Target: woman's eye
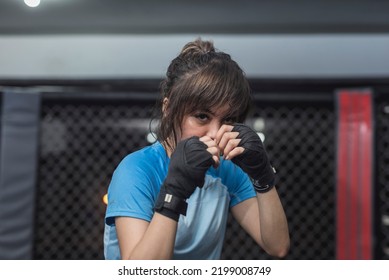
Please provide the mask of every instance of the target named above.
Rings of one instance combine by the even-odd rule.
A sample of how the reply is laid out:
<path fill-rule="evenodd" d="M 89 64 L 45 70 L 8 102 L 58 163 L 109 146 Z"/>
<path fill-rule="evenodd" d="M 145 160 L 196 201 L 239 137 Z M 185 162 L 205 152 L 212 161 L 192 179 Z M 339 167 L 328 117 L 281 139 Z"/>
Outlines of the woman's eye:
<path fill-rule="evenodd" d="M 196 118 L 202 121 L 205 121 L 209 119 L 208 115 L 206 114 L 199 114 L 195 115 Z"/>
<path fill-rule="evenodd" d="M 225 118 L 224 121 L 224 123 L 228 124 L 232 124 L 235 123 L 234 119 L 232 118 Z"/>

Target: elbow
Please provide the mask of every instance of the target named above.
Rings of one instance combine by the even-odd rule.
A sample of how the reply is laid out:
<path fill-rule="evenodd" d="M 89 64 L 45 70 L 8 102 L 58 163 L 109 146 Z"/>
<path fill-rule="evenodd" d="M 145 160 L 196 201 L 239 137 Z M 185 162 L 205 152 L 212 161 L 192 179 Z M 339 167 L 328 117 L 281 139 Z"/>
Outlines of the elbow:
<path fill-rule="evenodd" d="M 286 257 L 289 251 L 289 248 L 287 247 L 283 248 L 280 248 L 275 250 L 269 251 L 271 250 L 266 251 L 266 253 L 273 257 L 280 259 L 282 259 Z"/>
<path fill-rule="evenodd" d="M 278 250 L 274 252 L 273 252 L 272 256 L 278 258 L 278 259 L 282 259 L 286 257 L 289 251 L 289 246 L 285 246 L 287 247 L 281 248 Z"/>
<path fill-rule="evenodd" d="M 289 252 L 290 247 L 290 243 L 289 239 L 286 241 L 278 244 L 278 246 L 275 246 L 266 250 L 266 253 L 273 257 L 280 259 L 282 259 L 286 257 Z"/>

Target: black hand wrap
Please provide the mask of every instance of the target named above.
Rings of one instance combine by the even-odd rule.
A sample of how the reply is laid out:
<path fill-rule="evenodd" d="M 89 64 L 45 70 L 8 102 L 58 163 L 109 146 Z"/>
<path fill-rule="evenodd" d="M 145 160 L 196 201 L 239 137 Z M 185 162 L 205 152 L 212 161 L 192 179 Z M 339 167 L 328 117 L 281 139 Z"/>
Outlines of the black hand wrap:
<path fill-rule="evenodd" d="M 255 189 L 257 192 L 262 193 L 269 191 L 275 184 L 275 173 L 273 168 L 270 163 L 269 159 L 262 142 L 257 133 L 247 126 L 243 124 L 234 124 L 233 132 L 239 132 L 238 138 L 241 139 L 239 146 L 245 149 L 243 153 L 233 158 L 232 161 L 240 167 L 248 174 L 252 181 Z"/>
<path fill-rule="evenodd" d="M 186 200 L 190 197 L 197 187 L 202 187 L 205 179 L 205 173 L 214 162 L 211 155 L 207 150 L 207 145 L 200 141 L 198 137 L 191 137 L 178 143 L 176 148 L 171 156 L 170 163 L 167 176 L 162 186 L 155 205 L 155 211 L 160 213 L 177 221 L 178 221 L 180 213 L 181 214 L 185 215 L 187 206 Z"/>

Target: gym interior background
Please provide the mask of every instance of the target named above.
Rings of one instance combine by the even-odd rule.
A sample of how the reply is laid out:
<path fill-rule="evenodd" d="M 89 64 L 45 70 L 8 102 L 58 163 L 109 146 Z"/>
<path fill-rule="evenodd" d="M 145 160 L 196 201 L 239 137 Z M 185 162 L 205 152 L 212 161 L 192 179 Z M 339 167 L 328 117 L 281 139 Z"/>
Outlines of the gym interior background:
<path fill-rule="evenodd" d="M 0 3 L 0 144 L 0 259 L 103 259 L 102 241 L 105 207 L 103 200 L 114 168 L 125 155 L 153 142 L 153 122 L 150 126 L 150 114 L 159 96 L 158 86 L 170 61 L 185 43 L 198 37 L 213 40 L 217 48 L 229 53 L 244 69 L 252 86 L 255 105 L 246 122 L 262 135 L 272 161 L 278 172 L 278 189 L 288 217 L 291 239 L 291 249 L 287 259 L 389 259 L 389 17 L 389 4 L 384 1 L 353 1 L 353 5 L 336 1 L 301 1 L 297 4 L 284 1 L 273 3 L 266 1 L 127 1 L 46 1 L 34 9 L 29 8 L 21 1 L 7 0 Z M 230 217 L 222 259 L 271 259 L 254 246 L 253 242 Z"/>

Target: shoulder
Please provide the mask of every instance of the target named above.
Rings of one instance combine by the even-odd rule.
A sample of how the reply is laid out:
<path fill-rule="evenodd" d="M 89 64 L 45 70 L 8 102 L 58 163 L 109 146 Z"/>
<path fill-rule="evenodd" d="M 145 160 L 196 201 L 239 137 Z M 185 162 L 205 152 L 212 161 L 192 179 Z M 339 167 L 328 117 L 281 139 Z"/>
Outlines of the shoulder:
<path fill-rule="evenodd" d="M 123 158 L 123 159 L 116 168 L 115 173 L 132 170 L 133 171 L 137 170 L 140 171 L 149 171 L 149 169 L 155 169 L 159 167 L 157 166 L 164 167 L 167 163 L 167 158 L 166 153 L 162 145 L 158 142 L 150 146 L 148 146 L 132 153 Z"/>
<path fill-rule="evenodd" d="M 109 188 L 111 192 L 116 190 L 144 189 L 152 186 L 153 189 L 159 186 L 161 182 L 166 176 L 168 165 L 166 153 L 164 149 L 160 143 L 157 143 L 127 155 L 119 164 L 113 174 Z"/>

